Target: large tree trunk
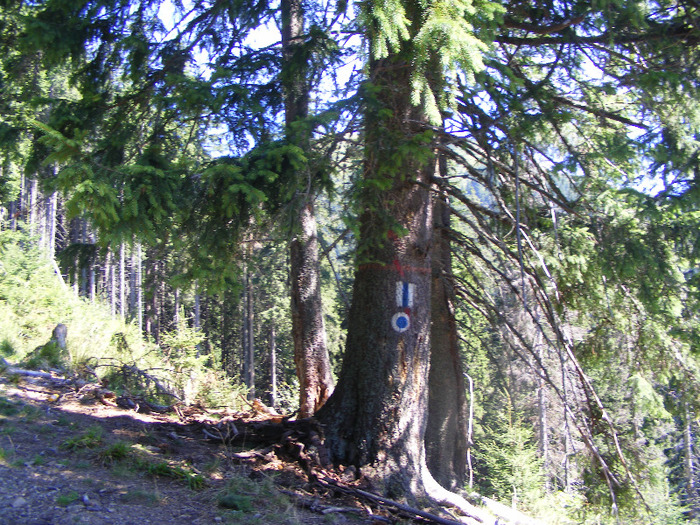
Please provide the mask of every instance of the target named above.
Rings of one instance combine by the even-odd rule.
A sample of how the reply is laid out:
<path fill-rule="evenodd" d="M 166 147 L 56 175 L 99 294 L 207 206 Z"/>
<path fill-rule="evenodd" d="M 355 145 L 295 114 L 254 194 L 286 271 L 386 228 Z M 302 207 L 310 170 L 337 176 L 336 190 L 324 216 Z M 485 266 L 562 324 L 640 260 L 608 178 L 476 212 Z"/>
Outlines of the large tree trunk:
<path fill-rule="evenodd" d="M 424 444 L 428 404 L 428 380 L 430 353 L 431 267 L 433 222 L 430 186 L 437 166 L 433 142 L 427 133 L 428 121 L 422 109 L 412 103 L 411 76 L 415 53 L 409 37 L 384 58 L 370 60 L 370 81 L 366 90 L 365 162 L 361 193 L 360 233 L 353 299 L 349 315 L 345 355 L 337 387 L 317 416 L 326 429 L 326 445 L 334 463 L 357 466 L 388 495 L 426 496 L 436 502 L 456 506 L 478 519 L 485 519 L 482 512 L 438 484 L 427 469 Z M 406 0 L 406 17 L 420 24 L 425 4 L 419 0 Z M 377 37 L 377 28 L 369 27 L 370 40 Z M 418 27 L 410 29 L 413 36 Z"/>
<path fill-rule="evenodd" d="M 308 165 L 298 175 L 301 189 L 298 195 L 298 210 L 294 236 L 290 246 L 290 269 L 291 291 L 292 329 L 294 347 L 294 359 L 300 387 L 299 418 L 311 417 L 325 402 L 333 389 L 333 381 L 328 353 L 322 306 L 316 218 L 314 212 L 311 175 Z M 287 128 L 287 140 L 308 152 L 310 148 L 308 131 L 305 125 L 296 125 L 308 116 L 309 87 L 306 77 L 307 59 L 303 54 L 303 13 L 301 0 L 283 0 L 281 4 L 282 12 L 282 41 L 285 63 L 283 82 L 285 89 L 285 116 Z"/>
<path fill-rule="evenodd" d="M 427 465 L 434 478 L 444 487 L 452 489 L 463 487 L 466 480 L 468 410 L 463 369 L 459 352 L 458 334 L 454 310 L 455 298 L 451 262 L 451 248 L 448 236 L 450 217 L 449 205 L 444 198 L 437 195 L 434 199 L 434 218 L 431 303 L 432 311 L 428 420 L 425 438 Z"/>
<path fill-rule="evenodd" d="M 326 429 L 327 445 L 335 462 L 360 467 L 383 486 L 388 495 L 424 493 L 425 464 L 424 441 L 428 400 L 427 384 L 430 350 L 432 208 L 429 188 L 435 169 L 435 157 L 430 145 L 416 141 L 425 120 L 420 110 L 410 103 L 410 55 L 399 54 L 370 62 L 370 80 L 377 91 L 366 116 L 365 175 L 358 255 L 352 305 L 349 313 L 347 343 L 342 369 L 336 390 L 318 415 Z"/>

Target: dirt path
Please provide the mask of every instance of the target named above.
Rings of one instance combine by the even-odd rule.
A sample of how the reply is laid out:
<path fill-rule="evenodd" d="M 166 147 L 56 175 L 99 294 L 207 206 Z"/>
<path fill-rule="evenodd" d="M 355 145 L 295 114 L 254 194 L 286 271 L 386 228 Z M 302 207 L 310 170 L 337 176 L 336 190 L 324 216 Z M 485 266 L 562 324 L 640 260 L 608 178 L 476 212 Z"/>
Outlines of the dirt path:
<path fill-rule="evenodd" d="M 0 525 L 130 525 L 159 524 L 192 525 L 237 523 L 256 524 L 298 524 L 369 523 L 368 519 L 353 512 L 322 515 L 298 508 L 282 490 L 302 491 L 304 480 L 295 474 L 294 467 L 272 460 L 262 467 L 239 464 L 226 446 L 206 442 L 191 425 L 182 425 L 176 416 L 145 415 L 105 405 L 94 399 L 81 399 L 70 389 L 53 387 L 45 380 L 0 376 Z"/>

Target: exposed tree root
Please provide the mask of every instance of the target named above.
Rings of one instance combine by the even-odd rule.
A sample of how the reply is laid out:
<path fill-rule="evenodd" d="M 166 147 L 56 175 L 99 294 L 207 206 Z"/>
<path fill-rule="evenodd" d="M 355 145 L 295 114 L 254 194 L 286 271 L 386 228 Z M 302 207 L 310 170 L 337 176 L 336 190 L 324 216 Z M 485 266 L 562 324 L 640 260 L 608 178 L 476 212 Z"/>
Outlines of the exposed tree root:
<path fill-rule="evenodd" d="M 472 525 L 480 524 L 491 525 L 498 522 L 496 517 L 470 503 L 461 496 L 444 488 L 438 484 L 428 470 L 427 465 L 423 465 L 421 470 L 422 484 L 426 497 L 437 505 L 455 508 L 464 515 L 460 522 Z"/>
<path fill-rule="evenodd" d="M 418 495 L 438 506 L 455 509 L 461 516 L 446 512 L 450 519 L 371 492 L 366 479 L 356 479 L 352 469 L 342 472 L 332 469 L 322 440 L 323 430 L 314 418 L 295 420 L 271 412 L 261 404 L 253 403 L 249 413 L 226 418 L 218 422 L 199 420 L 185 416 L 179 411 L 180 418 L 187 424 L 200 428 L 205 438 L 212 441 L 249 447 L 261 447 L 232 455 L 240 460 L 269 461 L 271 453 L 285 460 L 293 461 L 301 467 L 312 484 L 324 490 L 339 492 L 406 517 L 417 518 L 442 525 L 491 525 L 495 524 L 526 525 L 542 525 L 538 521 L 497 502 L 478 496 L 484 508 L 474 505 L 461 496 L 444 488 L 437 483 L 424 463 L 415 486 L 423 493 Z M 0 360 L 4 373 L 11 375 L 18 375 L 49 383 L 54 387 L 68 388 L 81 398 L 93 398 L 107 405 L 136 411 L 159 412 L 171 411 L 176 407 L 155 405 L 140 398 L 117 396 L 97 383 L 90 383 L 75 377 L 68 378 L 52 373 L 20 369 Z M 330 507 L 321 512 L 350 512 L 350 509 Z"/>
<path fill-rule="evenodd" d="M 444 488 L 437 483 L 424 464 L 420 472 L 420 478 L 416 484 L 421 496 L 437 506 L 454 509 L 459 516 L 448 513 L 453 518 L 449 519 L 371 492 L 363 482 L 334 471 L 330 467 L 322 440 L 322 429 L 314 418 L 295 420 L 258 413 L 255 419 L 239 417 L 226 419 L 216 423 L 200 423 L 203 433 L 209 440 L 239 445 L 264 447 L 262 449 L 240 454 L 240 459 L 256 459 L 265 461 L 267 454 L 274 452 L 278 457 L 297 462 L 307 474 L 309 481 L 321 488 L 342 493 L 414 518 L 418 518 L 442 525 L 492 525 L 496 524 L 523 525 L 542 525 L 542 523 L 506 506 L 489 499 L 478 496 L 484 507 L 474 505 L 461 496 Z"/>

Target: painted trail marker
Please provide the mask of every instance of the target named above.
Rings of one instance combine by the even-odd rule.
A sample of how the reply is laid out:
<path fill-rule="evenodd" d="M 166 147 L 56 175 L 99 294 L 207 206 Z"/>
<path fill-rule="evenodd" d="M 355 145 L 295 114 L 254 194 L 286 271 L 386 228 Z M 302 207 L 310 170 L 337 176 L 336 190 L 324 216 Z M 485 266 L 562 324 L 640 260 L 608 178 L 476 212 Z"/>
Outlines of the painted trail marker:
<path fill-rule="evenodd" d="M 398 281 L 396 284 L 396 298 L 397 306 L 401 308 L 408 309 L 413 307 L 415 284 L 402 281 Z"/>
<path fill-rule="evenodd" d="M 410 326 L 410 317 L 404 312 L 399 312 L 394 315 L 391 321 L 392 327 L 397 333 L 402 333 L 408 330 Z"/>
<path fill-rule="evenodd" d="M 396 284 L 396 302 L 398 307 L 403 310 L 394 315 L 391 320 L 392 327 L 397 333 L 402 333 L 408 330 L 410 326 L 410 312 L 413 305 L 415 292 L 415 284 L 402 281 L 398 281 Z"/>

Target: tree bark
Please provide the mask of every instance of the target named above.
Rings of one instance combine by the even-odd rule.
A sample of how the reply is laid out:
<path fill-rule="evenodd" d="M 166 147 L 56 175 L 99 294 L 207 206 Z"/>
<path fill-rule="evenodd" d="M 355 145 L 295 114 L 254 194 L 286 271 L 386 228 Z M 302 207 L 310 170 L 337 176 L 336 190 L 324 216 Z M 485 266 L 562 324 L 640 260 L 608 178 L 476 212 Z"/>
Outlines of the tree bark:
<path fill-rule="evenodd" d="M 126 256 L 124 243 L 120 243 L 120 248 L 119 273 L 119 305 L 120 309 L 119 311 L 121 316 L 124 317 L 126 316 L 126 283 L 125 278 L 126 266 L 126 262 L 125 258 Z"/>
<path fill-rule="evenodd" d="M 109 281 L 109 290 L 110 312 L 113 317 L 116 313 L 116 274 L 114 260 L 114 254 L 111 246 L 107 254 L 106 268 L 108 283 Z"/>
<path fill-rule="evenodd" d="M 425 122 L 424 114 L 410 101 L 410 49 L 370 63 L 370 80 L 376 92 L 367 103 L 365 151 L 364 186 L 358 256 L 344 361 L 336 390 L 317 415 L 326 428 L 327 445 L 335 463 L 358 466 L 379 484 L 387 495 L 419 495 L 425 492 L 423 484 L 426 469 L 424 441 L 428 401 L 427 377 L 429 369 L 430 347 L 432 207 L 429 188 L 436 166 L 432 145 L 415 141 Z"/>
<path fill-rule="evenodd" d="M 308 163 L 298 176 L 301 189 L 297 195 L 297 212 L 294 236 L 290 245 L 290 264 L 292 331 L 294 346 L 294 359 L 300 387 L 299 418 L 310 417 L 325 403 L 333 388 L 333 380 L 328 352 L 321 296 L 319 251 L 316 221 L 313 202 L 311 174 Z M 309 131 L 303 121 L 308 116 L 309 88 L 306 76 L 308 67 L 307 58 L 304 53 L 303 30 L 304 20 L 301 0 L 282 0 L 282 44 L 285 63 L 282 76 L 285 93 L 285 115 L 287 140 L 301 148 L 307 155 L 310 150 Z"/>
<path fill-rule="evenodd" d="M 56 251 L 56 227 L 57 215 L 58 197 L 56 192 L 54 192 L 47 198 L 47 204 L 49 219 L 48 217 L 47 246 L 47 255 L 50 260 L 54 260 Z"/>
<path fill-rule="evenodd" d="M 463 486 L 466 480 L 467 440 L 468 411 L 463 368 L 460 357 L 457 326 L 455 318 L 455 295 L 452 277 L 451 248 L 448 236 L 450 220 L 450 208 L 445 199 L 438 195 L 433 200 L 434 216 L 431 307 L 432 311 L 428 419 L 425 438 L 427 465 L 432 475 L 442 486 L 452 489 Z"/>
<path fill-rule="evenodd" d="M 685 400 L 684 404 L 683 439 L 683 461 L 687 500 L 683 503 L 689 508 L 690 517 L 694 519 L 700 515 L 698 491 L 695 481 L 696 473 L 696 468 L 694 460 L 692 422 L 691 412 L 689 407 L 689 403 Z"/>
<path fill-rule="evenodd" d="M 255 398 L 255 376 L 254 341 L 254 305 L 252 293 L 252 285 L 250 277 L 250 273 L 246 265 L 244 272 L 244 296 L 243 307 L 244 311 L 243 320 L 243 336 L 242 340 L 243 344 L 244 379 L 244 383 L 248 391 L 247 399 L 252 400 Z"/>
<path fill-rule="evenodd" d="M 542 460 L 543 470 L 545 475 L 544 482 L 546 492 L 550 493 L 550 471 L 549 448 L 549 439 L 548 408 L 546 392 L 546 384 L 544 378 L 537 376 L 538 422 L 538 432 L 539 452 Z M 535 346 L 537 350 L 538 359 L 543 362 L 544 357 L 543 344 L 539 332 L 536 337 Z"/>
<path fill-rule="evenodd" d="M 270 406 L 274 408 L 277 402 L 277 362 L 276 337 L 274 320 L 270 320 L 269 345 L 269 359 L 270 381 L 269 402 Z"/>
<path fill-rule="evenodd" d="M 301 210 L 298 217 L 299 232 L 290 247 L 290 263 L 292 318 L 292 330 L 294 345 L 294 359 L 300 386 L 300 395 L 299 418 L 311 417 L 327 400 L 333 389 L 333 380 L 328 353 L 320 286 L 320 266 L 318 254 L 317 226 L 312 204 L 308 202 Z"/>

